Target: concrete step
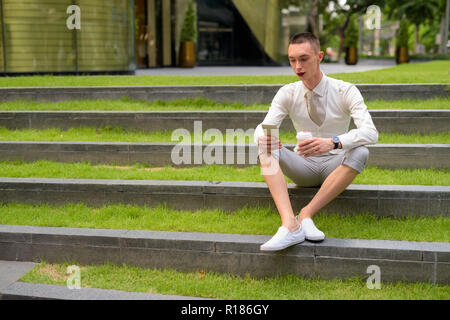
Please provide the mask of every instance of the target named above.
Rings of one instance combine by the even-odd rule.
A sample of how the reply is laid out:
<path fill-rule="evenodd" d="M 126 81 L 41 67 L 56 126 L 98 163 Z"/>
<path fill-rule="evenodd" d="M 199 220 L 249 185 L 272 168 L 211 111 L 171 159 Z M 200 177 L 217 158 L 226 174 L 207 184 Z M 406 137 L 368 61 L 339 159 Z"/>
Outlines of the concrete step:
<path fill-rule="evenodd" d="M 261 252 L 258 247 L 272 236 L 176 232 L 62 228 L 0 225 L 0 260 L 37 261 L 44 260 L 51 263 L 60 263 L 74 260 L 82 265 L 103 264 L 107 262 L 119 265 L 124 264 L 147 268 L 168 268 L 186 272 L 201 270 L 223 273 L 230 273 L 244 276 L 248 274 L 255 277 L 270 277 L 285 274 L 292 274 L 307 277 L 335 278 L 366 277 L 374 271 L 368 267 L 377 266 L 381 282 L 389 281 L 423 282 L 442 284 L 450 284 L 450 243 L 347 239 L 338 239 L 328 238 L 318 243 L 305 242 L 278 252 Z"/>
<path fill-rule="evenodd" d="M 129 165 L 137 163 L 143 163 L 155 166 L 189 166 L 213 164 L 223 164 L 241 166 L 258 165 L 257 155 L 258 151 L 256 145 L 234 144 L 194 144 L 162 143 L 76 142 L 0 141 L 0 161 L 9 160 L 31 161 L 44 160 L 49 160 L 61 162 L 80 162 L 84 161 L 97 164 L 104 163 L 108 164 Z M 381 144 L 368 146 L 370 153 L 368 165 L 391 169 L 424 168 L 450 169 L 450 144 Z M 284 144 L 288 149 L 293 150 L 294 144 Z"/>
<path fill-rule="evenodd" d="M 13 261 L 2 261 L 0 257 L 0 301 L 2 298 L 2 292 L 8 287 L 12 284 L 19 280 L 20 278 L 34 267 L 34 263 L 30 262 L 20 262 L 12 260 Z"/>
<path fill-rule="evenodd" d="M 220 130 L 224 135 L 227 129 L 240 129 L 244 130 L 253 129 L 264 120 L 267 110 L 259 111 L 0 111 L 0 126 L 13 129 L 35 128 L 33 129 L 55 128 L 68 129 L 81 126 L 98 128 L 108 126 L 120 127 L 127 129 L 149 131 L 159 131 L 174 130 L 182 128 L 194 133 L 194 121 L 201 121 L 201 129 L 206 130 L 213 128 Z M 378 131 L 385 133 L 397 132 L 405 134 L 420 133 L 449 132 L 450 110 L 369 110 Z M 281 125 L 282 130 L 295 131 L 291 121 L 288 116 Z"/>
<path fill-rule="evenodd" d="M 70 289 L 63 286 L 20 282 L 16 282 L 1 290 L 0 291 L 0 300 L 205 300 L 205 299 L 193 297 L 144 293 L 102 289 L 90 288 Z"/>
<path fill-rule="evenodd" d="M 19 282 L 18 280 L 35 266 L 34 262 L 15 261 L 15 259 L 7 261 L 0 260 L 0 300 L 27 300 L 31 299 L 60 300 L 198 300 L 199 298 L 169 295 L 128 292 L 116 290 L 109 290 L 88 288 L 72 289 L 62 286 Z M 8 246 L 9 242 L 5 238 L 0 236 L 0 247 L 4 245 Z M 19 257 L 22 254 L 18 253 Z"/>
<path fill-rule="evenodd" d="M 0 178 L 0 203 L 18 203 L 63 205 L 69 203 L 84 203 L 91 206 L 101 206 L 118 203 L 152 207 L 164 204 L 171 208 L 182 210 L 219 209 L 230 211 L 241 209 L 246 206 L 251 207 L 268 207 L 275 208 L 273 200 L 265 183 L 245 182 L 197 181 L 147 180 L 105 180 L 71 179 L 17 178 Z M 407 186 L 385 185 L 350 185 L 346 190 L 324 208 L 323 211 L 339 214 L 366 213 L 371 213 L 381 217 L 424 216 L 448 216 L 450 212 L 450 186 Z M 302 188 L 292 184 L 288 184 L 289 194 L 294 211 L 298 211 L 308 203 L 317 192 L 318 188 Z"/>
<path fill-rule="evenodd" d="M 283 85 L 256 85 L 208 85 L 186 86 L 118 86 L 70 87 L 6 87 L 0 88 L 0 101 L 9 101 L 19 99 L 29 99 L 35 101 L 59 101 L 89 99 L 119 99 L 125 97 L 142 100 L 153 101 L 158 99 L 163 100 L 170 100 L 201 97 L 221 102 L 226 101 L 248 104 L 269 104 L 277 92 Z M 425 83 L 423 84 L 356 84 L 363 96 L 367 100 L 383 99 L 387 100 L 406 99 L 427 99 L 437 97 L 448 97 L 447 83 Z"/>

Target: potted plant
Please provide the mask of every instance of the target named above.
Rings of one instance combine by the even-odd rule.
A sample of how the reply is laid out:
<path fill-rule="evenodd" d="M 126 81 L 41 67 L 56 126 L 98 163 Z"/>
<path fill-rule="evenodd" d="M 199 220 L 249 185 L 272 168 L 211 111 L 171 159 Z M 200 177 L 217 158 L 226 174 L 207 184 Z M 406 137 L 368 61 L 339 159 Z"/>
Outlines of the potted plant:
<path fill-rule="evenodd" d="M 194 67 L 196 63 L 196 57 L 195 44 L 197 40 L 197 15 L 194 0 L 190 0 L 187 11 L 186 11 L 183 25 L 180 36 L 179 66 L 182 67 Z"/>
<path fill-rule="evenodd" d="M 404 63 L 408 63 L 409 61 L 408 45 L 409 39 L 409 25 L 408 21 L 404 18 L 400 21 L 400 23 L 398 31 L 396 49 L 396 63 L 399 64 Z"/>
<path fill-rule="evenodd" d="M 358 60 L 358 50 L 359 34 L 358 25 L 355 16 L 352 16 L 350 19 L 349 24 L 346 31 L 345 43 L 346 51 L 345 63 L 348 65 L 353 65 L 357 64 Z"/>

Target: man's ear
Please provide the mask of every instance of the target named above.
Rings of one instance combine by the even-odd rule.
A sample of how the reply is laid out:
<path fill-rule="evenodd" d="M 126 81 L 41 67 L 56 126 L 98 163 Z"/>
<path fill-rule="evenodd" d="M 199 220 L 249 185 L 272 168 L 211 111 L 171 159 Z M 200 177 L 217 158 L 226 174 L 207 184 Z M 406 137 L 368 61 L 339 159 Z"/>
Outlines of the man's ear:
<path fill-rule="evenodd" d="M 323 51 L 319 51 L 318 55 L 319 59 L 319 62 L 321 62 L 324 56 L 324 52 Z"/>

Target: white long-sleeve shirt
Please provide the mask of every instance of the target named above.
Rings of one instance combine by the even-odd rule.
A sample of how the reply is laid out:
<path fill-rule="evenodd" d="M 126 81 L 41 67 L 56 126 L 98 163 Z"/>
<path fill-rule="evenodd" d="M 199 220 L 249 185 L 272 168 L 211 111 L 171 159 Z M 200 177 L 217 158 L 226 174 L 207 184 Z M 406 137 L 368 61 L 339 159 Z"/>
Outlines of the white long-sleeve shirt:
<path fill-rule="evenodd" d="M 316 107 L 321 108 L 326 113 L 324 122 L 319 126 L 312 121 L 308 113 L 305 94 L 308 89 L 300 81 L 283 86 L 277 93 L 274 98 L 267 114 L 263 122 L 256 127 L 254 137 L 256 145 L 259 136 L 263 136 L 264 132 L 262 128 L 262 123 L 280 126 L 284 118 L 289 115 L 297 132 L 302 131 L 310 131 L 314 137 L 325 138 L 330 138 L 333 136 L 338 136 L 341 142 L 343 150 L 338 149 L 329 151 L 332 153 L 340 153 L 347 149 L 351 149 L 362 145 L 375 144 L 378 140 L 378 132 L 374 125 L 360 92 L 355 86 L 349 83 L 331 78 L 323 75 L 321 82 L 313 89 L 314 95 L 313 100 Z M 349 131 L 350 119 L 353 118 L 356 128 Z"/>

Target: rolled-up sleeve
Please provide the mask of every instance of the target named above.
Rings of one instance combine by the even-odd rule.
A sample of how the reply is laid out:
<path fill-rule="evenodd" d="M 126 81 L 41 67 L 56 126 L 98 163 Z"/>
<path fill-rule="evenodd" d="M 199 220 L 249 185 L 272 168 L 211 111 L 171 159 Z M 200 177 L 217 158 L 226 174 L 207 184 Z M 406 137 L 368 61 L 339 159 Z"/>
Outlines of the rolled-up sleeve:
<path fill-rule="evenodd" d="M 262 123 L 257 126 L 254 133 L 254 143 L 258 144 L 258 136 L 264 136 L 264 132 L 262 128 L 262 124 L 268 124 L 277 126 L 279 128 L 281 124 L 284 119 L 288 114 L 288 107 L 290 103 L 291 99 L 288 88 L 285 86 L 278 91 L 273 100 L 267 114 L 264 119 Z"/>
<path fill-rule="evenodd" d="M 347 107 L 351 117 L 352 117 L 357 129 L 353 129 L 346 133 L 338 136 L 341 142 L 343 149 L 351 149 L 363 145 L 376 144 L 378 140 L 378 132 L 374 124 L 360 91 L 354 85 L 350 85 L 343 95 L 343 104 Z"/>

